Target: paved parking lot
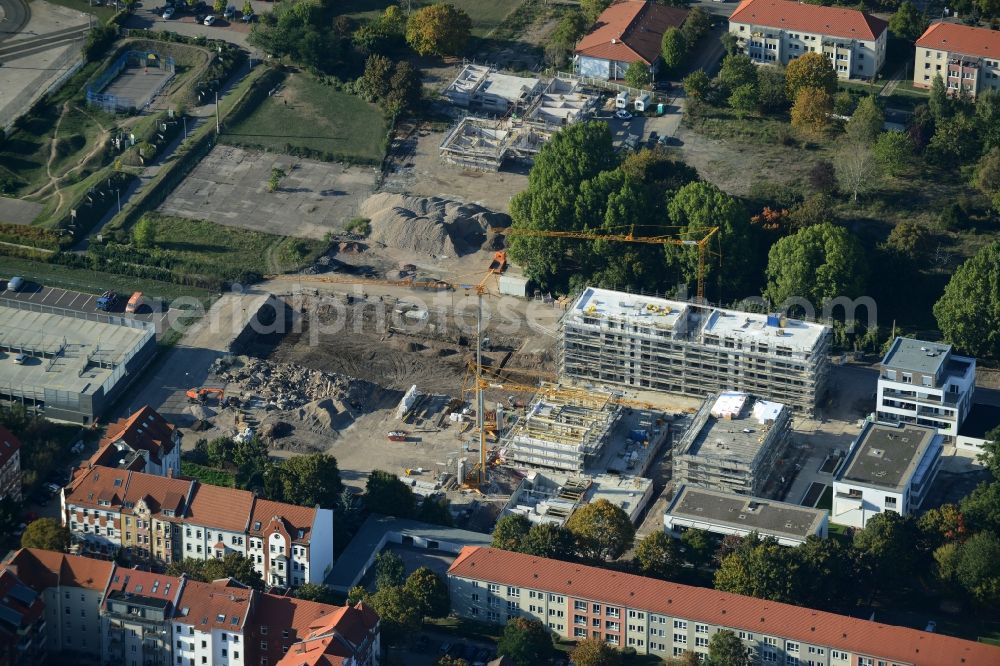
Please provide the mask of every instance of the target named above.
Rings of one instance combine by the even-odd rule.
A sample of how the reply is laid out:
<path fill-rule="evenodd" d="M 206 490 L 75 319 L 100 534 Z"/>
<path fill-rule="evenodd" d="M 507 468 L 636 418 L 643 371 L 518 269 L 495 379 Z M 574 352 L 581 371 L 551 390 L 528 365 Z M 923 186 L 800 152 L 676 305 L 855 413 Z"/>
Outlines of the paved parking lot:
<path fill-rule="evenodd" d="M 13 292 L 6 289 L 6 283 L 3 283 L 4 290 L 0 292 L 0 302 L 9 301 L 34 304 L 47 311 L 58 313 L 59 309 L 75 312 L 118 315 L 141 321 L 153 322 L 156 326 L 157 338 L 162 335 L 168 315 L 167 311 L 150 311 L 134 314 L 125 314 L 124 310 L 129 294 L 121 295 L 115 307 L 106 312 L 97 309 L 96 304 L 98 296 L 59 288 L 46 287 L 28 282 L 20 292 Z"/>

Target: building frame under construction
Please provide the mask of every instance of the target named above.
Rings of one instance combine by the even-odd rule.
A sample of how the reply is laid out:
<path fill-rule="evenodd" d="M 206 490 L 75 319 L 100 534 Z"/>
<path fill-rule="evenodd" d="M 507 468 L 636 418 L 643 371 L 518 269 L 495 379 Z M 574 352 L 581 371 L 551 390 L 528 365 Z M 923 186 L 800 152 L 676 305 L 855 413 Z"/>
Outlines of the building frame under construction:
<path fill-rule="evenodd" d="M 588 287 L 576 300 L 562 320 L 561 370 L 564 376 L 574 379 L 700 397 L 727 390 L 742 391 L 778 402 L 810 415 L 824 395 L 830 363 L 831 328 L 825 325 L 786 318 L 780 315 L 766 315 Z"/>
<path fill-rule="evenodd" d="M 742 495 L 764 497 L 772 476 L 781 474 L 781 467 L 778 463 L 786 450 L 791 424 L 788 410 L 781 404 L 757 399 L 744 393 L 722 392 L 707 399 L 695 415 L 690 426 L 675 444 L 673 454 L 673 481 L 678 487 L 684 484 Z"/>

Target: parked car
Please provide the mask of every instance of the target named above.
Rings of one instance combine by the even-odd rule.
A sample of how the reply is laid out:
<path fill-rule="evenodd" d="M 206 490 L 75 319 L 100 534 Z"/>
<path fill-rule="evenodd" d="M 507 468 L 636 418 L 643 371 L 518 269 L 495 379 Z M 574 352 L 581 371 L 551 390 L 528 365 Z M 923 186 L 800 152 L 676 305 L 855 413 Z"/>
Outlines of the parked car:
<path fill-rule="evenodd" d="M 207 26 L 212 26 L 216 21 L 216 17 L 213 15 L 209 15 L 204 19 L 203 24 Z"/>
<path fill-rule="evenodd" d="M 13 362 L 18 365 L 24 365 L 27 359 L 27 355 L 23 353 L 18 353 L 13 356 Z"/>
<path fill-rule="evenodd" d="M 207 17 L 209 15 L 205 14 L 196 14 L 195 18 L 195 22 L 198 24 L 202 24 Z"/>
<path fill-rule="evenodd" d="M 250 23 L 255 21 L 257 17 L 252 11 L 251 13 L 242 15 L 242 21 L 245 23 Z"/>
<path fill-rule="evenodd" d="M 7 285 L 7 290 L 14 292 L 18 292 L 22 290 L 25 285 L 25 279 L 19 276 L 15 276 L 8 280 Z"/>
<path fill-rule="evenodd" d="M 172 18 L 175 14 L 175 9 L 173 6 L 169 6 L 163 13 L 162 17 L 164 20 L 168 20 Z"/>
<path fill-rule="evenodd" d="M 96 300 L 96 309 L 104 311 L 110 311 L 118 303 L 118 295 L 112 291 L 106 291 Z"/>
<path fill-rule="evenodd" d="M 618 118 L 624 120 L 628 120 L 632 118 L 632 114 L 624 109 L 616 111 L 615 116 Z"/>
<path fill-rule="evenodd" d="M 235 5 L 230 5 L 225 8 L 224 14 L 224 18 L 229 19 L 234 18 L 236 13 L 236 9 Z"/>

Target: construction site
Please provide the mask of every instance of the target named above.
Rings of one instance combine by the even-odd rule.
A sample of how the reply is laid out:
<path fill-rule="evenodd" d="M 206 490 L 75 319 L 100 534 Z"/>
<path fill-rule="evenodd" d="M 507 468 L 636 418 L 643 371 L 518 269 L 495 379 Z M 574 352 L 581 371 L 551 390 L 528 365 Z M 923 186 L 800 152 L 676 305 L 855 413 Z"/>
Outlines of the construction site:
<path fill-rule="evenodd" d="M 467 65 L 458 76 L 444 91 L 444 96 L 457 106 L 492 115 L 466 115 L 448 132 L 440 147 L 441 157 L 445 162 L 470 169 L 496 173 L 507 160 L 530 162 L 555 131 L 562 127 L 585 119 L 597 109 L 602 97 L 600 92 L 585 90 L 577 80 L 554 78 L 544 83 L 537 79 L 505 75 L 485 66 Z"/>

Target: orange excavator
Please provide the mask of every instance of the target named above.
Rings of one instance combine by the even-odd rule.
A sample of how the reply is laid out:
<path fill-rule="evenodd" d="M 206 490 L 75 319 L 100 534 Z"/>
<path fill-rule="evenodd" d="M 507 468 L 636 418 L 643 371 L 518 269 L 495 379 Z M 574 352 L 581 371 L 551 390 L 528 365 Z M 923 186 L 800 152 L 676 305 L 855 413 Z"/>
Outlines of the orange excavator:
<path fill-rule="evenodd" d="M 186 395 L 190 402 L 205 402 L 208 398 L 208 396 L 213 394 L 217 395 L 220 405 L 224 400 L 224 390 L 220 388 L 199 388 L 195 389 L 190 389 L 186 391 Z"/>

